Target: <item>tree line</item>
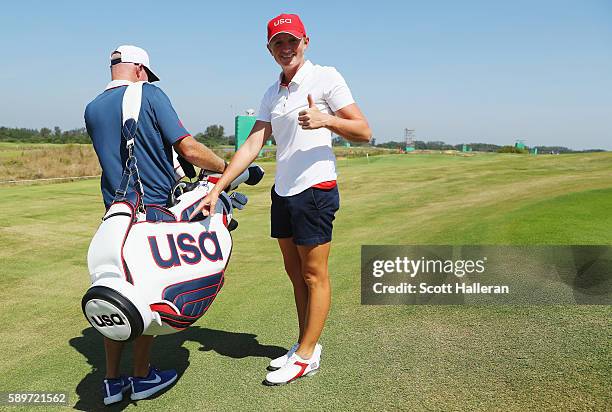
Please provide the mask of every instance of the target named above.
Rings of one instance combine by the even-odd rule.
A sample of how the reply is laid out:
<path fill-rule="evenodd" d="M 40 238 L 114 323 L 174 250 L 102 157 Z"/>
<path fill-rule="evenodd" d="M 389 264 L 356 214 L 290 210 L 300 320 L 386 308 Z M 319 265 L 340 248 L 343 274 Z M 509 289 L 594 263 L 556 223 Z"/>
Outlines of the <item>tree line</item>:
<path fill-rule="evenodd" d="M 56 126 L 53 130 L 49 128 L 44 127 L 40 129 L 14 128 L 0 127 L 0 141 L 5 142 L 34 143 L 54 143 L 58 144 L 65 143 L 92 143 L 85 128 L 80 128 L 64 131 L 60 128 Z"/>
<path fill-rule="evenodd" d="M 85 127 L 62 131 L 60 127 L 56 126 L 52 129 L 45 127 L 38 129 L 0 127 L 0 142 L 37 143 L 51 143 L 55 144 L 76 143 L 89 144 L 91 140 Z M 235 135 L 226 136 L 223 125 L 208 125 L 204 132 L 195 134 L 194 138 L 209 147 L 216 147 L 224 145 L 234 146 L 235 142 Z M 417 141 L 413 144 L 416 150 L 462 150 L 464 144 L 451 145 L 441 141 Z M 487 152 L 517 152 L 513 146 L 503 146 L 487 143 L 468 143 L 466 144 L 472 151 Z M 605 150 L 593 149 L 577 151 L 561 146 L 528 146 L 524 152 L 537 147 L 539 153 L 568 153 L 591 152 L 601 152 Z M 372 138 L 371 142 L 358 144 L 350 143 L 351 146 L 371 146 L 401 150 L 405 149 L 405 141 L 391 141 L 377 144 L 376 138 Z M 345 146 L 348 142 L 337 135 L 332 141 L 333 146 Z"/>
<path fill-rule="evenodd" d="M 5 142 L 28 143 L 45 143 L 60 144 L 73 143 L 90 144 L 91 140 L 87 132 L 86 128 L 79 128 L 63 131 L 57 125 L 52 129 L 45 127 L 38 129 L 0 127 L 0 141 Z M 234 145 L 235 139 L 234 135 L 225 136 L 224 131 L 224 127 L 220 125 L 211 125 L 206 128 L 204 132 L 197 133 L 194 137 L 199 141 L 210 147 L 214 147 L 222 145 Z"/>
<path fill-rule="evenodd" d="M 543 146 L 543 145 L 528 147 L 524 149 L 518 149 L 511 145 L 499 145 L 487 143 L 462 143 L 454 145 L 448 144 L 442 141 L 417 141 L 413 144 L 416 150 L 440 150 L 438 151 L 453 150 L 462 151 L 464 145 L 472 151 L 483 152 L 516 153 L 527 153 L 532 149 L 537 148 L 539 153 L 545 154 L 550 153 L 560 154 L 561 153 L 575 153 L 598 152 L 603 152 L 606 150 L 598 149 L 590 149 L 579 151 L 562 146 Z M 375 146 L 400 150 L 405 150 L 405 142 L 391 141 L 375 145 Z"/>

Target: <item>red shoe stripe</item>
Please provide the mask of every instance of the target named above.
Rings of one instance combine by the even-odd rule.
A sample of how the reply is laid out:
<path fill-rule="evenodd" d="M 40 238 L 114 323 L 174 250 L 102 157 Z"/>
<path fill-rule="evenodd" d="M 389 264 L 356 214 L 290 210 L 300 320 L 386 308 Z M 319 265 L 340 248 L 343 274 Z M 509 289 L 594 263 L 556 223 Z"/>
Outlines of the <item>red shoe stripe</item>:
<path fill-rule="evenodd" d="M 300 366 L 301 368 L 301 369 L 295 377 L 288 381 L 290 382 L 302 376 L 304 372 L 309 365 L 305 363 L 296 361 L 294 364 Z"/>

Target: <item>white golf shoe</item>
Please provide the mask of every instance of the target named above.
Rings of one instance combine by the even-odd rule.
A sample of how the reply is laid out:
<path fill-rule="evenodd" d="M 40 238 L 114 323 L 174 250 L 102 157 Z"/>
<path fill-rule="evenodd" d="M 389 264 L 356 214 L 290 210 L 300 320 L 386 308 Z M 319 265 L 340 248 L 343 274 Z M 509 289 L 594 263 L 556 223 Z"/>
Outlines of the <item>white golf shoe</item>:
<path fill-rule="evenodd" d="M 320 344 L 316 344 L 315 349 L 310 359 L 303 359 L 295 353 L 290 356 L 285 364 L 280 369 L 268 373 L 263 383 L 265 385 L 271 386 L 287 384 L 299 378 L 306 376 L 311 376 L 318 372 L 320 366 L 322 347 Z"/>
<path fill-rule="evenodd" d="M 298 348 L 299 347 L 299 343 L 295 343 L 289 350 L 287 353 L 281 356 L 270 361 L 270 365 L 266 368 L 270 371 L 274 371 L 279 369 L 286 364 L 288 360 L 295 352 Z"/>

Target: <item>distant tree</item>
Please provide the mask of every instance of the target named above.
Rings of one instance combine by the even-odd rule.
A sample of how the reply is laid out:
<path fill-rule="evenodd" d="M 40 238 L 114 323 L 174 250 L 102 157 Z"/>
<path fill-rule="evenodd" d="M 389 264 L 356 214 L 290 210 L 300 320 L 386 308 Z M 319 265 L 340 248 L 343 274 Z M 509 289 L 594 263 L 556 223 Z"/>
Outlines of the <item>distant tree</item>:
<path fill-rule="evenodd" d="M 426 149 L 431 150 L 452 150 L 455 148 L 454 147 L 442 141 L 429 141 L 424 145 L 426 145 Z"/>
<path fill-rule="evenodd" d="M 566 147 L 560 146 L 536 146 L 538 150 L 539 153 L 570 153 L 574 152 L 574 151 Z M 584 152 L 590 152 L 597 151 L 596 149 L 594 150 L 588 150 Z"/>
<path fill-rule="evenodd" d="M 379 143 L 376 145 L 378 147 L 394 149 L 403 148 L 405 144 L 404 142 L 390 141 L 387 142 Z"/>
<path fill-rule="evenodd" d="M 223 139 L 224 135 L 224 127 L 221 125 L 211 125 L 206 128 L 206 129 L 204 133 L 205 138 L 218 140 Z"/>
<path fill-rule="evenodd" d="M 528 150 L 515 147 L 515 146 L 506 145 L 497 150 L 498 153 L 511 153 L 524 154 L 528 153 Z"/>
<path fill-rule="evenodd" d="M 48 127 L 44 127 L 40 129 L 40 135 L 42 138 L 46 138 L 50 136 L 51 132 L 51 129 L 47 128 Z"/>
<path fill-rule="evenodd" d="M 228 144 L 228 139 L 224 135 L 224 127 L 220 125 L 211 125 L 206 127 L 205 133 L 200 133 L 195 136 L 196 140 L 197 140 L 209 147 L 215 147 L 215 146 Z"/>
<path fill-rule="evenodd" d="M 61 135 L 61 128 L 57 126 L 55 126 L 54 129 L 54 134 L 56 138 L 59 138 Z"/>
<path fill-rule="evenodd" d="M 423 141 L 417 141 L 419 140 L 415 141 L 415 149 L 420 150 L 424 150 L 428 148 L 426 143 Z"/>
<path fill-rule="evenodd" d="M 467 146 L 469 146 L 472 151 L 485 152 L 494 152 L 498 151 L 501 147 L 501 146 L 493 144 L 487 143 L 468 143 Z M 461 150 L 461 144 L 457 150 Z"/>

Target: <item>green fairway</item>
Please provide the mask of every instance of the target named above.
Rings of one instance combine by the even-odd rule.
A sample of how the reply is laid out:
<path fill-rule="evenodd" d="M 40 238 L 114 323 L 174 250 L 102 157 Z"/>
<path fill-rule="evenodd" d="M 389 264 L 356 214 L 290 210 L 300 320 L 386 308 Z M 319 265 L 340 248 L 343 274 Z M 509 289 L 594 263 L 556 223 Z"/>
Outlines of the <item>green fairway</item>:
<path fill-rule="evenodd" d="M 153 400 L 120 403 L 116 409 L 173 410 L 564 410 L 612 410 L 612 308 L 608 306 L 360 306 L 360 247 L 364 244 L 612 244 L 612 153 L 547 156 L 480 154 L 466 157 L 440 154 L 372 156 L 338 161 L 341 208 L 336 220 L 330 266 L 333 295 L 332 309 L 322 340 L 324 350 L 321 373 L 280 388 L 261 385 L 270 358 L 281 355 L 297 336 L 292 292 L 276 242 L 269 237 L 269 194 L 274 174 L 274 162 L 265 163 L 267 175 L 258 187 L 241 187 L 251 200 L 246 209 L 235 213 L 240 227 L 233 233 L 234 249 L 224 288 L 204 318 L 187 331 L 156 339 L 152 363 L 161 368 L 177 368 L 181 377 L 172 389 Z M 104 212 L 97 179 L 38 186 L 0 187 L 1 288 L 0 337 L 0 391 L 68 391 L 71 405 L 82 410 L 102 409 L 100 386 L 104 371 L 102 339 L 81 315 L 80 300 L 90 283 L 86 265 L 87 248 Z M 129 373 L 130 358 L 125 356 L 124 373 Z"/>

